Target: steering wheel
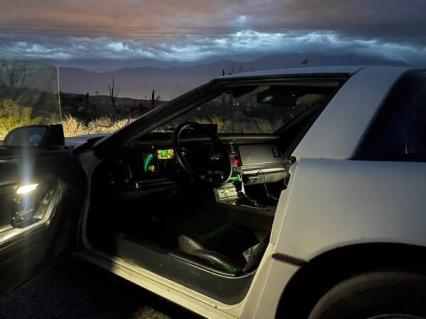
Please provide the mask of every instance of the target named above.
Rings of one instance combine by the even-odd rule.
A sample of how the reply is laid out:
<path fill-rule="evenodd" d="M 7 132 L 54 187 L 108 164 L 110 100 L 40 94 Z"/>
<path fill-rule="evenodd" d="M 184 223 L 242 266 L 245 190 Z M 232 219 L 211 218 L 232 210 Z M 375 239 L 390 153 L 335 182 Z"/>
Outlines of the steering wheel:
<path fill-rule="evenodd" d="M 217 134 L 206 125 L 190 122 L 184 122 L 175 129 L 173 138 L 175 154 L 178 163 L 183 170 L 197 181 L 209 184 L 215 187 L 219 187 L 228 181 L 232 173 L 232 166 L 230 157 L 227 148 L 219 139 Z M 187 133 L 186 139 L 182 137 Z"/>

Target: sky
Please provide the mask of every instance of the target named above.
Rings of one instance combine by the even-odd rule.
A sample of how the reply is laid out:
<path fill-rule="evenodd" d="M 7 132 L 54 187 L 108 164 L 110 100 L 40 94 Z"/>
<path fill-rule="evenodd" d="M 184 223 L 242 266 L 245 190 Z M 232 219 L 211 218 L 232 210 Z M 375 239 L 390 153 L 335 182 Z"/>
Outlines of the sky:
<path fill-rule="evenodd" d="M 74 61 L 122 60 L 155 61 L 160 65 L 164 63 L 195 63 L 226 57 L 242 60 L 247 60 L 269 54 L 284 53 L 319 53 L 336 52 L 340 54 L 353 53 L 383 57 L 411 64 L 426 64 L 426 0 L 213 0 L 0 0 L 0 49 L 41 59 L 51 59 L 65 64 Z"/>

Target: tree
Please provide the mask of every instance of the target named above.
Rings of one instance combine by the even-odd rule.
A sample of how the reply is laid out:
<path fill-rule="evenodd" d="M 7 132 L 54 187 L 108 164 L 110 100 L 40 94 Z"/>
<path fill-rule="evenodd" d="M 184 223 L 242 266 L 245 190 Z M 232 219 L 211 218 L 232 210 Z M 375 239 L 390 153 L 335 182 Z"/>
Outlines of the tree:
<path fill-rule="evenodd" d="M 151 99 L 151 103 L 153 109 L 155 106 L 155 90 L 152 90 Z"/>
<path fill-rule="evenodd" d="M 112 80 L 108 85 L 109 94 L 112 106 L 115 111 L 116 107 L 116 99 L 118 96 L 119 92 L 119 88 L 116 89 L 115 86 L 115 80 L 113 77 Z"/>
<path fill-rule="evenodd" d="M 16 60 L 11 61 L 3 60 L 0 66 L 0 71 L 3 75 L 4 79 L 3 81 L 0 80 L 0 84 L 3 82 L 6 86 L 10 88 L 21 88 L 24 86 L 26 78 L 30 70 L 24 61 L 20 61 Z"/>

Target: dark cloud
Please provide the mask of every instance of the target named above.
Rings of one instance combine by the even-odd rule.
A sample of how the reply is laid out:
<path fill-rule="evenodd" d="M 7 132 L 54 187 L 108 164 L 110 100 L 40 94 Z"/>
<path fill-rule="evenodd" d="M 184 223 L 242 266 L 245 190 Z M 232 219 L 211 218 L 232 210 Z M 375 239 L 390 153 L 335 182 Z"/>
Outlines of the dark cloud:
<path fill-rule="evenodd" d="M 118 0 L 5 0 L 0 2 L 0 48 L 38 57 L 61 59 L 106 57 L 117 59 L 150 58 L 168 60 L 191 61 L 224 55 L 264 54 L 274 52 L 295 52 L 337 50 L 387 56 L 397 60 L 412 62 L 423 62 L 426 44 L 426 0 L 420 0 L 262 0 L 172 0 L 166 1 Z"/>
<path fill-rule="evenodd" d="M 72 0 L 44 0 L 40 1 L 24 0 L 5 0 L 0 3 L 0 17 L 1 25 L 9 25 L 19 30 L 34 32 L 48 28 L 52 32 L 78 35 L 87 34 L 115 35 L 133 37 L 141 34 L 158 35 L 169 32 L 178 33 L 182 31 L 196 33 L 215 34 L 246 26 L 263 31 L 280 29 L 338 31 L 355 35 L 392 37 L 397 36 L 415 37 L 426 34 L 426 1 L 422 0 L 296 0 L 180 0 L 157 1 L 135 0 Z"/>
<path fill-rule="evenodd" d="M 329 0 L 325 1 L 317 0 L 307 0 L 303 1 L 293 0 L 279 1 L 274 7 L 274 11 L 286 13 L 283 19 L 289 19 L 292 26 L 298 28 L 305 28 L 319 30 L 333 30 L 355 35 L 392 37 L 404 36 L 415 37 L 426 34 L 426 30 L 424 27 L 426 24 L 426 1 L 422 0 L 350 0 Z M 277 16 L 273 23 L 279 24 L 281 19 Z"/>

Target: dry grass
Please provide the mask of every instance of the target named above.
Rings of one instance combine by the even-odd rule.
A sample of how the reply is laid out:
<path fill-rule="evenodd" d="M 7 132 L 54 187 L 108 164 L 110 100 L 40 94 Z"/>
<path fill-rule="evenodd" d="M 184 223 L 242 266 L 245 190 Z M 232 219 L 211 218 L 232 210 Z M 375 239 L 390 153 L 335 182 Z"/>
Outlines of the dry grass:
<path fill-rule="evenodd" d="M 98 118 L 89 122 L 83 122 L 71 116 L 67 116 L 61 121 L 52 117 L 44 118 L 34 116 L 32 108 L 19 105 L 18 102 L 12 99 L 0 100 L 0 142 L 6 135 L 6 134 L 15 128 L 28 125 L 41 124 L 55 124 L 60 123 L 63 125 L 65 137 L 69 137 L 90 134 L 114 132 L 135 120 L 132 118 L 117 120 L 107 116 Z"/>
<path fill-rule="evenodd" d="M 29 107 L 22 107 L 15 101 L 11 99 L 6 99 L 0 102 L 0 140 L 2 140 L 7 133 L 11 130 L 17 127 L 28 125 L 38 124 L 41 123 L 41 119 L 36 117 L 32 117 L 32 109 Z"/>
<path fill-rule="evenodd" d="M 259 134 L 266 133 L 270 133 L 274 131 L 274 127 L 279 127 L 279 124 L 273 124 L 269 121 L 265 119 L 261 118 L 246 118 L 238 122 L 219 116 L 213 116 L 208 119 L 197 119 L 196 122 L 207 124 L 215 124 L 218 128 L 218 132 L 229 133 L 255 133 Z M 280 119 L 276 120 L 280 122 Z"/>
<path fill-rule="evenodd" d="M 71 137 L 90 134 L 112 133 L 120 129 L 133 121 L 133 118 L 117 120 L 115 120 L 109 117 L 101 117 L 86 123 L 82 122 L 71 116 L 66 116 L 64 120 L 60 122 L 63 126 L 65 137 Z M 215 116 L 207 120 L 205 119 L 198 119 L 197 122 L 209 124 L 214 124 L 218 125 L 218 131 L 230 133 L 232 132 L 243 133 L 270 133 L 272 130 L 271 123 L 263 119 L 250 119 L 250 121 L 244 121 L 237 123 L 222 117 Z M 2 140 L 7 133 L 9 131 L 16 127 L 33 124 L 37 124 L 38 122 L 26 116 L 21 115 L 17 117 L 0 117 L 0 140 Z M 57 123 L 57 121 L 48 121 L 52 124 Z"/>
<path fill-rule="evenodd" d="M 63 125 L 65 137 L 70 137 L 91 134 L 95 134 L 110 133 L 118 130 L 135 120 L 132 118 L 117 120 L 106 116 L 98 118 L 88 122 L 83 122 L 71 116 L 67 116 L 61 121 L 58 122 Z M 59 120 L 37 118 L 32 116 L 32 109 L 28 107 L 23 107 L 11 99 L 7 99 L 0 102 L 0 141 L 11 130 L 16 127 L 34 124 L 48 123 L 55 124 Z M 234 133 L 269 133 L 273 131 L 273 127 L 280 127 L 283 123 L 278 123 L 281 119 L 277 119 L 276 123 L 260 118 L 250 117 L 246 117 L 238 121 L 222 116 L 213 116 L 206 119 L 200 118 L 195 121 L 203 123 L 217 124 L 219 132 Z"/>
<path fill-rule="evenodd" d="M 83 123 L 78 121 L 76 118 L 72 117 L 67 117 L 62 123 L 64 130 L 65 137 L 66 136 L 76 136 L 80 135 L 89 134 L 89 130 L 87 128 Z"/>
<path fill-rule="evenodd" d="M 68 117 L 61 122 L 59 122 L 63 125 L 65 137 L 70 137 L 90 134 L 105 133 L 111 133 L 123 127 L 132 121 L 132 119 L 126 120 L 115 120 L 107 118 L 101 118 L 87 124 L 79 121 L 73 117 Z M 28 125 L 39 124 L 38 122 L 34 121 L 19 121 L 13 120 L 9 118 L 0 118 L 0 141 L 3 140 L 7 133 L 13 129 L 19 127 Z M 52 124 L 56 124 L 56 121 L 48 121 Z"/>
<path fill-rule="evenodd" d="M 71 116 L 67 116 L 61 123 L 63 125 L 65 137 L 69 137 L 83 135 L 91 134 L 104 133 L 110 133 L 118 130 L 130 123 L 135 119 L 128 118 L 130 119 L 115 120 L 108 117 L 104 117 L 98 118 L 86 124 L 77 120 L 77 119 Z"/>

